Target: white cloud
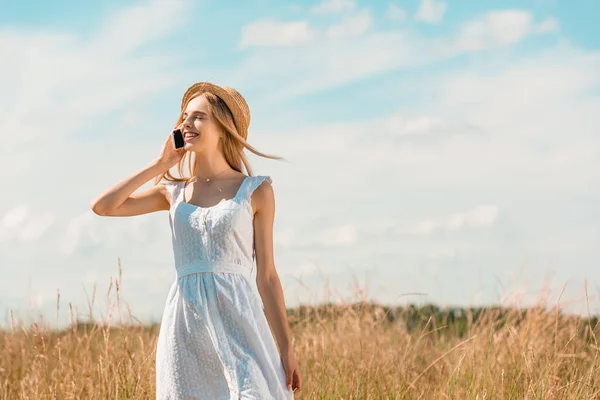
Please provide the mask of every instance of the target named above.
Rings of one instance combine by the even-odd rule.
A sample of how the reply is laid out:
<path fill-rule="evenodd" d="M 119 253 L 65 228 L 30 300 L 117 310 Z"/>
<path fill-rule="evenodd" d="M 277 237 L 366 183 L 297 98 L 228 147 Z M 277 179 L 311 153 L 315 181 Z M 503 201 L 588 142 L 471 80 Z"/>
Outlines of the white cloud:
<path fill-rule="evenodd" d="M 425 116 L 421 116 L 407 121 L 402 125 L 398 125 L 398 127 L 404 126 L 404 131 L 409 134 L 417 134 L 431 132 L 431 130 L 435 128 L 437 122 L 434 117 Z"/>
<path fill-rule="evenodd" d="M 528 11 L 516 10 L 502 10 L 489 12 L 479 18 L 473 20 L 464 25 L 456 39 L 456 46 L 459 51 L 467 51 L 482 50 L 497 46 L 502 46 L 514 43 L 519 41 L 530 34 L 544 34 L 552 32 L 558 29 L 558 22 L 553 18 L 549 18 L 536 25 L 532 14 Z"/>
<path fill-rule="evenodd" d="M 397 21 L 405 21 L 407 17 L 407 14 L 405 10 L 399 6 L 394 2 L 389 2 L 388 7 L 386 11 L 386 15 L 390 20 Z"/>
<path fill-rule="evenodd" d="M 443 226 L 440 222 L 431 220 L 425 220 L 416 224 L 413 230 L 412 229 L 412 233 L 419 235 L 425 235 L 429 234 L 438 230 Z"/>
<path fill-rule="evenodd" d="M 313 278 L 320 276 L 326 278 L 334 274 L 339 276 L 340 272 L 344 272 L 344 266 L 336 263 L 326 263 L 320 259 L 318 262 L 310 261 L 303 261 L 298 264 L 290 264 L 277 266 L 278 272 L 284 280 L 288 277 L 294 278 L 294 281 Z M 309 292 L 304 294 L 304 300 L 300 300 L 300 302 L 305 304 L 311 302 L 315 302 L 316 297 L 320 297 L 317 288 L 312 285 L 301 284 L 303 290 L 308 290 Z M 297 297 L 300 293 L 296 289 L 294 293 Z M 291 292 L 288 288 L 286 292 Z"/>
<path fill-rule="evenodd" d="M 18 235 L 18 229 L 24 224 L 27 219 L 29 215 L 29 209 L 23 205 L 13 206 L 13 208 L 8 210 L 2 217 L 2 222 L 0 225 L 0 243 L 7 242 L 10 238 Z"/>
<path fill-rule="evenodd" d="M 456 213 L 441 219 L 428 219 L 417 223 L 409 232 L 419 235 L 426 235 L 434 233 L 441 230 L 450 231 L 455 231 L 463 229 L 476 228 L 487 228 L 493 225 L 499 214 L 499 207 L 496 205 L 481 205 L 471 210 Z"/>
<path fill-rule="evenodd" d="M 68 256 L 73 254 L 78 250 L 93 246 L 99 246 L 103 248 L 112 248 L 117 247 L 121 244 L 126 242 L 132 245 L 136 243 L 143 243 L 147 241 L 152 228 L 150 225 L 153 219 L 151 214 L 138 215 L 134 218 L 123 219 L 103 218 L 95 214 L 91 211 L 87 211 L 74 217 L 68 222 L 64 235 L 56 238 L 57 246 L 60 254 Z"/>
<path fill-rule="evenodd" d="M 348 223 L 337 227 L 321 230 L 319 235 L 317 239 L 317 242 L 323 245 L 328 246 L 347 246 L 352 245 L 357 243 L 357 230 L 356 226 L 352 223 Z"/>
<path fill-rule="evenodd" d="M 589 88 L 600 83 L 600 78 L 597 69 L 600 64 L 600 55 L 582 53 L 581 51 L 564 46 L 560 46 L 555 50 L 508 64 L 502 69 L 491 67 L 465 70 L 442 82 L 440 95 L 446 98 L 444 107 L 450 112 L 456 112 L 467 104 L 471 104 L 470 117 L 477 125 L 497 125 L 504 128 L 508 123 L 505 118 L 510 115 L 513 120 L 518 116 L 520 136 L 527 132 L 529 137 L 545 134 L 548 129 L 557 130 L 557 122 L 562 130 L 573 130 L 566 127 L 580 124 L 582 115 L 574 116 L 570 112 L 588 112 L 588 107 L 593 107 L 593 96 L 588 104 L 582 100 L 589 98 L 585 94 Z M 550 110 L 555 110 L 556 115 L 551 114 Z"/>
<path fill-rule="evenodd" d="M 449 116 L 443 118 L 429 114 L 419 114 L 408 112 L 402 108 L 390 114 L 366 119 L 360 119 L 350 122 L 332 122 L 315 127 L 321 134 L 326 133 L 320 142 L 319 148 L 315 149 L 312 142 L 297 143 L 295 149 L 325 153 L 339 150 L 339 145 L 356 145 L 365 142 L 372 142 L 380 139 L 389 140 L 406 138 L 408 140 L 418 137 L 441 140 L 452 135 L 468 135 L 472 134 L 470 127 Z M 370 132 L 369 137 L 361 137 L 360 132 Z M 357 135 L 345 135 L 348 131 Z"/>
<path fill-rule="evenodd" d="M 455 248 L 442 248 L 434 250 L 428 256 L 429 259 L 438 260 L 451 260 L 456 259 L 459 255 L 459 254 Z"/>
<path fill-rule="evenodd" d="M 354 223 L 349 222 L 327 226 L 320 225 L 318 232 L 313 232 L 313 227 L 308 225 L 301 231 L 288 229 L 284 230 L 277 230 L 274 234 L 274 244 L 287 250 L 294 249 L 302 249 L 313 248 L 314 246 L 321 247 L 328 247 L 349 246 L 357 243 L 358 237 L 358 228 Z M 293 224 L 299 229 L 306 223 L 313 223 L 310 221 L 305 220 L 299 224 Z"/>
<path fill-rule="evenodd" d="M 465 228 L 485 228 L 491 226 L 496 220 L 499 214 L 499 207 L 496 205 L 481 205 L 472 210 L 466 212 L 458 213 L 451 215 L 445 226 L 447 230 L 459 230 Z"/>
<path fill-rule="evenodd" d="M 273 237 L 274 245 L 280 246 L 286 249 L 292 248 L 296 244 L 299 239 L 296 234 L 295 231 L 287 229 L 288 230 L 278 230 L 274 233 Z"/>
<path fill-rule="evenodd" d="M 294 149 L 292 156 L 312 155 L 312 160 L 322 160 L 323 164 L 315 163 L 313 173 L 360 159 L 362 171 L 357 174 L 366 178 L 388 171 L 394 171 L 394 177 L 388 176 L 388 180 L 405 182 L 414 176 L 419 185 L 479 185 L 482 181 L 500 186 L 535 179 L 537 189 L 593 183 L 598 172 L 595 163 L 598 146 L 594 144 L 594 134 L 600 121 L 595 110 L 600 104 L 600 99 L 588 98 L 589 88 L 599 84 L 600 55 L 585 55 L 576 50 L 558 48 L 548 53 L 496 65 L 483 62 L 479 67 L 465 68 L 428 78 L 427 83 L 418 84 L 427 96 L 427 105 L 418 108 L 419 113 L 408 113 L 404 110 L 372 119 L 300 127 L 283 138 L 279 133 L 270 135 L 266 144 L 284 149 Z M 568 140 L 563 132 L 577 132 L 581 141 Z M 388 102 L 397 97 L 398 87 L 391 86 Z"/>
<path fill-rule="evenodd" d="M 48 231 L 55 221 L 55 215 L 50 212 L 45 212 L 40 215 L 32 214 L 28 207 L 23 205 L 15 206 L 4 215 L 0 227 L 0 242 L 5 241 L 11 238 L 15 238 L 23 242 L 34 242 L 40 239 L 46 231 Z"/>
<path fill-rule="evenodd" d="M 402 65 L 418 63 L 430 53 L 425 50 L 416 54 L 412 52 L 421 44 L 427 49 L 427 45 L 402 34 L 393 33 L 374 33 L 344 40 L 328 40 L 318 41 L 301 49 L 304 50 L 282 48 L 275 51 L 262 50 L 251 53 L 228 80 L 235 82 L 243 82 L 251 87 L 252 83 L 267 79 L 273 87 L 279 89 L 277 96 L 284 98 L 321 90 L 352 81 L 352 80 L 380 73 Z"/>
<path fill-rule="evenodd" d="M 101 26 L 99 34 L 95 34 L 89 39 L 69 34 L 56 34 L 51 32 L 18 30 L 14 28 L 0 30 L 0 53 L 10 55 L 11 63 L 2 64 L 0 78 L 0 137 L 11 136 L 0 149 L 0 157 L 9 164 L 35 158 L 36 151 L 42 154 L 50 153 L 46 145 L 60 147 L 64 138 L 89 123 L 91 118 L 118 109 L 136 100 L 140 101 L 182 80 L 181 74 L 171 72 L 181 61 L 166 52 L 149 56 L 126 57 L 127 53 L 149 44 L 173 30 L 181 27 L 184 2 L 180 1 L 168 2 L 158 0 L 142 5 L 136 5 L 122 10 L 108 17 Z M 36 118 L 29 118 L 27 124 L 21 123 L 34 109 Z M 48 132 L 48 127 L 55 128 Z"/>
<path fill-rule="evenodd" d="M 510 10 L 489 13 L 462 24 L 456 33 L 433 36 L 422 36 L 415 32 L 404 29 L 368 32 L 360 36 L 319 40 L 302 47 L 302 51 L 295 47 L 260 48 L 248 53 L 247 58 L 241 62 L 240 66 L 227 80 L 236 84 L 244 84 L 250 89 L 259 82 L 267 82 L 278 90 L 271 100 L 276 101 L 324 90 L 360 79 L 401 68 L 408 68 L 430 64 L 466 53 L 488 50 L 514 43 L 535 32 L 530 13 Z M 363 21 L 362 30 L 367 25 Z M 260 84 L 262 92 L 264 87 Z"/>
<path fill-rule="evenodd" d="M 285 131 L 262 132 L 259 145 L 284 152 L 286 157 L 294 162 L 294 174 L 284 178 L 291 182 L 311 181 L 310 186 L 318 189 L 319 199 L 328 198 L 331 205 L 348 200 L 348 192 L 354 193 L 355 206 L 329 208 L 330 213 L 353 213 L 360 236 L 372 251 L 392 252 L 394 247 L 409 262 L 417 263 L 428 254 L 428 248 L 452 247 L 461 250 L 460 261 L 464 268 L 488 262 L 505 267 L 526 254 L 542 258 L 555 257 L 576 266 L 600 256 L 591 243 L 598 233 L 581 242 L 577 233 L 593 219 L 592 205 L 600 186 L 600 150 L 597 137 L 599 98 L 591 89 L 600 86 L 600 55 L 565 46 L 558 46 L 547 51 L 505 60 L 491 59 L 429 75 L 412 88 L 410 99 L 419 105 L 376 118 L 318 125 L 301 125 Z M 308 206 L 316 220 L 322 210 L 314 195 L 296 193 L 286 201 L 289 211 Z M 572 218 L 565 222 L 569 227 L 561 246 L 549 246 L 565 227 L 558 221 L 567 209 L 578 209 L 581 224 L 576 228 Z M 388 96 L 381 87 L 376 93 L 380 101 L 397 101 L 404 87 L 390 83 Z M 308 225 L 296 239 L 319 237 L 313 231 L 314 220 L 303 221 L 299 215 L 297 225 Z M 428 257 L 434 263 L 456 262 L 450 253 Z M 469 133 L 460 127 L 477 126 L 477 132 Z M 414 215 L 433 216 L 413 223 Z M 375 228 L 371 221 L 388 221 Z M 322 171 L 340 171 L 322 177 Z M 474 202 L 480 207 L 463 207 Z M 490 274 L 502 270 L 490 267 Z"/>
<path fill-rule="evenodd" d="M 365 10 L 355 14 L 343 20 L 338 24 L 331 27 L 327 30 L 327 36 L 332 39 L 349 38 L 359 36 L 365 33 L 371 25 L 372 19 L 371 14 L 369 10 Z"/>
<path fill-rule="evenodd" d="M 166 35 L 183 23 L 182 17 L 186 9 L 187 0 L 151 0 L 144 3 L 134 4 L 119 11 L 106 20 L 90 45 L 97 53 L 109 54 L 113 57 L 117 54 L 124 54 Z"/>
<path fill-rule="evenodd" d="M 99 244 L 101 241 L 97 225 L 97 216 L 91 212 L 86 212 L 71 219 L 61 240 L 58 247 L 59 252 L 64 255 L 72 255 L 78 248 L 93 244 Z"/>
<path fill-rule="evenodd" d="M 239 47 L 244 48 L 254 46 L 258 47 L 263 46 L 271 47 L 272 46 L 289 46 L 307 43 L 313 40 L 316 36 L 316 32 L 310 27 L 306 21 L 281 22 L 269 19 L 264 19 L 247 25 L 242 28 L 242 35 Z"/>
<path fill-rule="evenodd" d="M 355 0 L 324 0 L 311 8 L 311 13 L 316 14 L 325 14 L 338 13 L 345 10 L 351 10 L 355 8 Z"/>
<path fill-rule="evenodd" d="M 17 206 L 7 212 L 3 217 L 3 225 L 8 228 L 15 228 L 19 226 L 27 217 L 29 215 L 29 211 L 27 207 L 20 205 L 22 206 Z"/>
<path fill-rule="evenodd" d="M 415 20 L 431 23 L 437 23 L 442 20 L 446 10 L 447 6 L 445 1 L 441 0 L 421 0 L 419 8 L 415 16 Z"/>
<path fill-rule="evenodd" d="M 50 212 L 46 212 L 41 215 L 30 218 L 28 222 L 21 229 L 19 234 L 19 238 L 23 241 L 28 242 L 36 242 L 42 237 L 44 233 L 50 229 L 56 219 L 55 215 Z"/>
<path fill-rule="evenodd" d="M 542 33 L 554 32 L 560 29 L 560 25 L 558 21 L 555 17 L 549 17 L 539 23 L 535 28 L 536 33 Z"/>

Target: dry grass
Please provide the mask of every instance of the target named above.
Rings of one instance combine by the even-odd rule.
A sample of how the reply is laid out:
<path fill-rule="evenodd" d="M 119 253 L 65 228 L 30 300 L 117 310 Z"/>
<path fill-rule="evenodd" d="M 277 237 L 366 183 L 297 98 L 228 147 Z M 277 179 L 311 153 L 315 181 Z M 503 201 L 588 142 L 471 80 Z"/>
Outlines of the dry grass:
<path fill-rule="evenodd" d="M 514 308 L 440 309 L 432 305 L 389 308 L 360 301 L 349 304 L 294 308 L 287 311 L 294 335 L 294 346 L 303 378 L 303 387 L 295 399 L 600 399 L 600 367 L 598 339 L 600 332 L 597 318 L 582 318 L 539 307 L 522 310 Z M 0 399 L 154 399 L 155 381 L 154 357 L 159 326 L 124 325 L 72 322 L 71 327 L 63 331 L 49 330 L 43 321 L 25 326 L 14 320 L 12 329 L 0 332 Z M 118 300 L 118 279 L 115 285 Z"/>

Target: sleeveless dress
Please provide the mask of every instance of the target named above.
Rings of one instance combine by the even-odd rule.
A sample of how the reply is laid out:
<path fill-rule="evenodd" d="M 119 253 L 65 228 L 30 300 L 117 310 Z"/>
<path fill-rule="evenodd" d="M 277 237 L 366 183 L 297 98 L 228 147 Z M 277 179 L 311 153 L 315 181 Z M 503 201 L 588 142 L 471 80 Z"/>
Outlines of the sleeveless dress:
<path fill-rule="evenodd" d="M 254 250 L 253 213 L 250 200 L 252 193 L 265 180 L 272 182 L 270 176 L 246 176 L 234 197 L 211 207 L 199 207 L 183 201 L 184 182 L 169 182 L 165 184 L 171 199 L 171 206 L 169 211 L 176 276 L 168 293 L 162 318 L 156 350 L 156 398 L 160 400 L 191 399 L 213 400 L 246 399 L 267 400 L 294 399 L 294 392 L 287 389 L 284 369 L 277 347 L 266 318 L 260 298 L 252 288 L 250 279 L 255 257 Z"/>

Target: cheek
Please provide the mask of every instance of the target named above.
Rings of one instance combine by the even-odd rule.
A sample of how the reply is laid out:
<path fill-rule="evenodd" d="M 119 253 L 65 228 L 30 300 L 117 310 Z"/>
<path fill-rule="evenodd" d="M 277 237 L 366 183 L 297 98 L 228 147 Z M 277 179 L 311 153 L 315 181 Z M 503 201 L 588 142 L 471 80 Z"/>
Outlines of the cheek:
<path fill-rule="evenodd" d="M 211 130 L 211 124 L 205 120 L 203 119 L 196 119 L 195 123 L 194 124 L 196 128 L 200 130 L 200 129 L 204 131 L 205 130 Z"/>
<path fill-rule="evenodd" d="M 219 135 L 217 130 L 215 126 L 209 122 L 201 120 L 198 120 L 195 126 L 197 130 L 203 134 L 201 135 L 206 138 L 210 137 L 211 138 L 218 138 Z"/>

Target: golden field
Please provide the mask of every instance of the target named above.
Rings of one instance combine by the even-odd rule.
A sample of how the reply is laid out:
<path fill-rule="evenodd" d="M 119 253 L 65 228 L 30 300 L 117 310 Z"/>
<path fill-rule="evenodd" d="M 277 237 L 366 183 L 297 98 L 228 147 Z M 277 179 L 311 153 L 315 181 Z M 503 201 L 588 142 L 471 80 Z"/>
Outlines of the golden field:
<path fill-rule="evenodd" d="M 359 300 L 354 302 L 287 309 L 293 334 L 295 354 L 300 364 L 303 388 L 295 395 L 297 399 L 600 399 L 600 330 L 597 317 L 585 318 L 567 315 L 541 306 L 527 309 L 493 307 L 462 309 L 444 308 L 428 305 L 389 308 Z M 159 325 L 146 326 L 138 324 L 116 325 L 72 321 L 70 328 L 60 331 L 48 329 L 43 320 L 26 326 L 14 319 L 11 328 L 0 332 L 0 399 L 153 399 L 155 384 L 155 351 Z M 119 280 L 111 288 L 118 299 Z"/>

